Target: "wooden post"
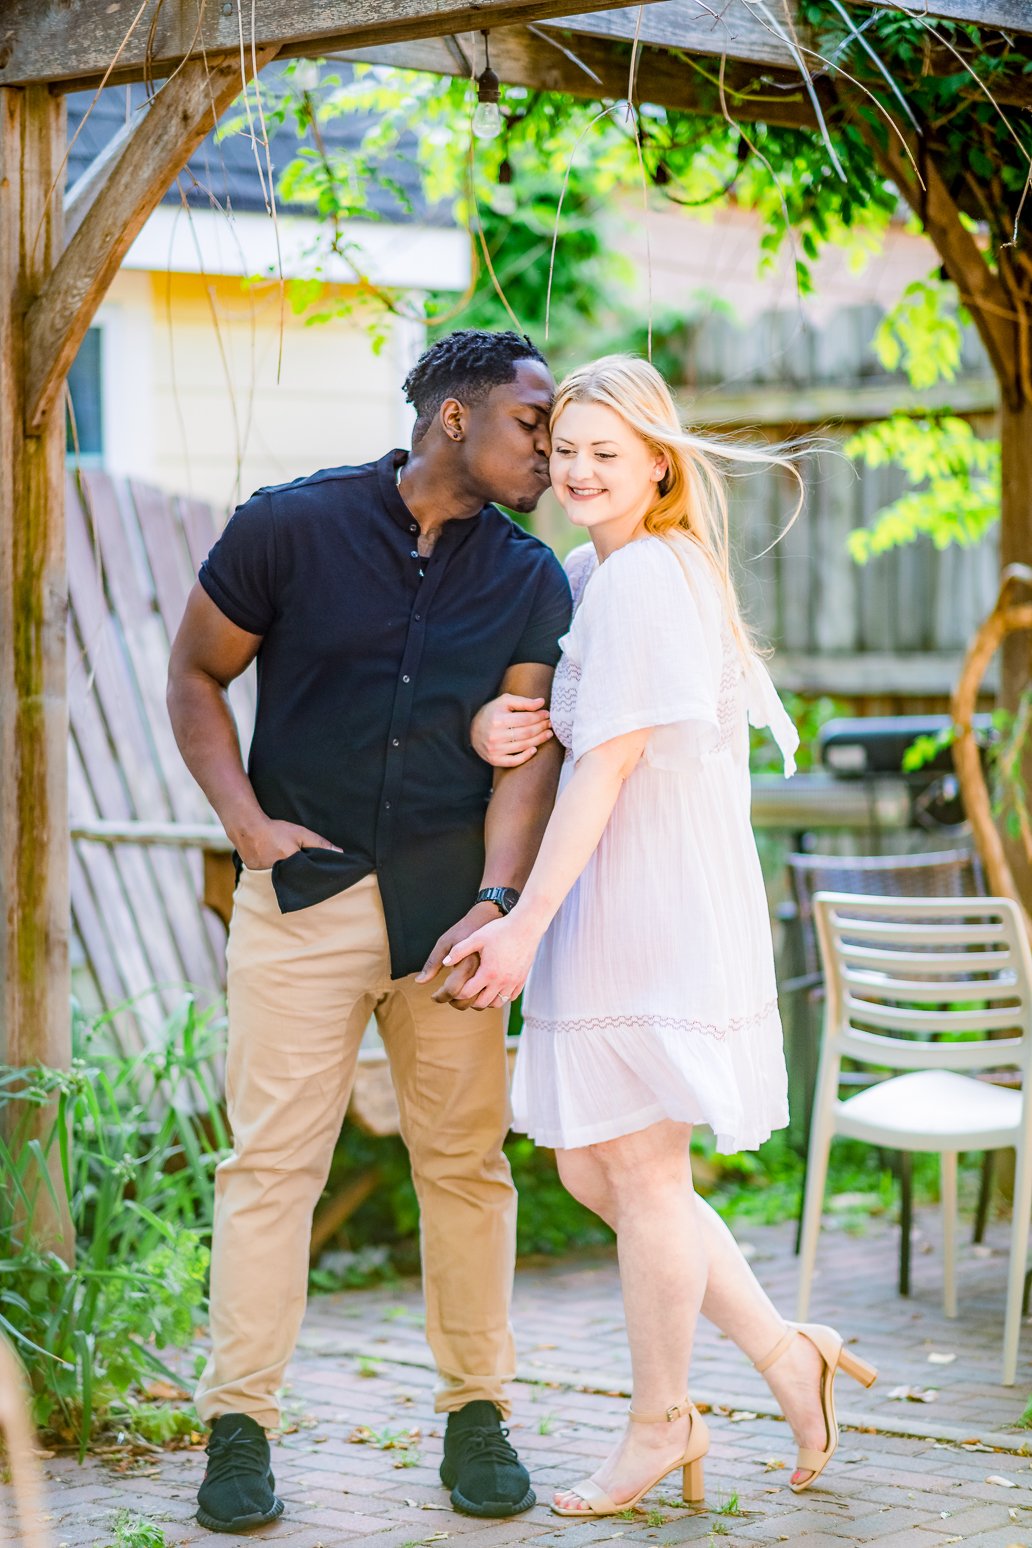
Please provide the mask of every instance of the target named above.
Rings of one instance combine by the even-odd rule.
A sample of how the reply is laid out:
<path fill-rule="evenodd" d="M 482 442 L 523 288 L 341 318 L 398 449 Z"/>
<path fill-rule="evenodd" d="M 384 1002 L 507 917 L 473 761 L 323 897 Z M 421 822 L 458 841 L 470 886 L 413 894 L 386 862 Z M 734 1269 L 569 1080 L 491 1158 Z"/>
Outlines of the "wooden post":
<path fill-rule="evenodd" d="M 70 1065 L 69 905 L 67 823 L 67 694 L 66 690 L 63 400 L 59 398 L 32 437 L 25 433 L 24 317 L 54 266 L 61 249 L 65 115 L 63 100 L 44 87 L 0 88 L 0 901 L 0 1059 L 13 1066 L 41 1063 L 63 1069 Z M 60 1203 L 55 1207 L 44 1187 L 37 1191 L 33 1223 L 34 1240 L 71 1257 L 73 1242 L 55 1146 L 52 1170 Z M 51 1128 L 53 1112 L 39 1111 L 37 1133 Z"/>

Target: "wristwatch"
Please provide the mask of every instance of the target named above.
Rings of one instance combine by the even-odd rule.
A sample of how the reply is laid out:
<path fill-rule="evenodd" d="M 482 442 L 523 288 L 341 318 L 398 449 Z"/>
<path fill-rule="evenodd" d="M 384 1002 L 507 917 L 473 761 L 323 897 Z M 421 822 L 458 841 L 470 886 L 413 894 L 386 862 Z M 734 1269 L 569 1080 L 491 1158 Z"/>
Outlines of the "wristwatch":
<path fill-rule="evenodd" d="M 508 915 L 520 899 L 520 892 L 512 887 L 499 887 L 482 888 L 476 896 L 475 903 L 490 902 L 496 905 L 503 916 Z"/>

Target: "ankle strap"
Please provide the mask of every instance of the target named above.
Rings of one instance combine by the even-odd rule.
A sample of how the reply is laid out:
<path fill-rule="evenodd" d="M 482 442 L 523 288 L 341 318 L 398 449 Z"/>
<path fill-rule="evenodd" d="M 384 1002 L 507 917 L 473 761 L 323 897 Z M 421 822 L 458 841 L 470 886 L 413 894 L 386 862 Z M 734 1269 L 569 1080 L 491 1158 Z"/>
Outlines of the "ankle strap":
<path fill-rule="evenodd" d="M 795 1336 L 797 1329 L 790 1324 L 772 1349 L 759 1361 L 754 1362 L 755 1369 L 763 1374 L 787 1349 Z"/>
<path fill-rule="evenodd" d="M 692 1407 L 690 1399 L 686 1396 L 682 1401 L 667 1408 L 664 1412 L 647 1414 L 630 1410 L 628 1415 L 632 1421 L 642 1423 L 650 1423 L 671 1422 L 690 1412 Z"/>

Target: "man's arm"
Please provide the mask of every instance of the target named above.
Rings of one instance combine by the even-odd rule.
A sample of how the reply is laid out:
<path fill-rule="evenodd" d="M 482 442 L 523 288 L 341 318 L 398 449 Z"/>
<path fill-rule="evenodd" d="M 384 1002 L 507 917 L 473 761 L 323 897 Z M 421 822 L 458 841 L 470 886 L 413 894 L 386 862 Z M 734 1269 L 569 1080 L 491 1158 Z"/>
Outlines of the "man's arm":
<path fill-rule="evenodd" d="M 261 809 L 242 762 L 238 732 L 227 695 L 228 685 L 246 669 L 257 653 L 262 637 L 237 627 L 221 611 L 198 583 L 189 594 L 184 615 L 171 649 L 166 699 L 173 731 L 184 762 L 210 802 L 247 868 L 264 869 L 300 848 L 333 847 L 326 839 L 296 824 L 270 820 Z"/>
<path fill-rule="evenodd" d="M 532 869 L 554 802 L 564 750 L 554 736 L 537 750 L 536 755 L 517 767 L 497 769 L 485 824 L 485 859 L 481 887 L 507 886 L 522 889 Z M 439 939 L 418 978 L 423 983 L 435 978 L 450 947 L 481 925 L 499 917 L 499 910 L 490 902 L 476 905 Z M 549 700 L 554 668 L 539 663 L 524 663 L 508 668 L 499 692 Z M 454 968 L 432 998 L 462 1004 L 461 991 L 476 970 L 477 959 L 468 959 Z"/>

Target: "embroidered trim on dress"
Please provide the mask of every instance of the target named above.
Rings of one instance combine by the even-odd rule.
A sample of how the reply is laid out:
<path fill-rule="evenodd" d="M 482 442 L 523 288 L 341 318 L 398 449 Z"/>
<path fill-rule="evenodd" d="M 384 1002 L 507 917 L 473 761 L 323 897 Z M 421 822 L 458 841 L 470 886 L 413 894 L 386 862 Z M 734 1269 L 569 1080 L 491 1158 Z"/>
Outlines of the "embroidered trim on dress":
<path fill-rule="evenodd" d="M 714 753 L 725 752 L 732 744 L 735 732 L 744 716 L 740 687 L 744 674 L 739 655 L 729 630 L 722 630 L 722 668 L 717 697 L 718 740 Z"/>
<path fill-rule="evenodd" d="M 759 1010 L 747 1016 L 732 1018 L 722 1025 L 693 1018 L 679 1018 L 645 1014 L 619 1015 L 570 1019 L 548 1020 L 534 1016 L 525 1016 L 525 1024 L 547 1032 L 560 1033 L 627 1027 L 666 1030 L 689 1033 L 700 1033 L 721 1040 L 730 1032 L 741 1032 L 752 1028 L 764 1021 L 777 1009 L 778 1002 L 775 996 Z"/>
<path fill-rule="evenodd" d="M 568 749 L 572 746 L 573 725 L 579 684 L 582 673 L 581 666 L 563 655 L 554 675 L 550 705 L 550 715 L 552 727 L 560 742 Z"/>

